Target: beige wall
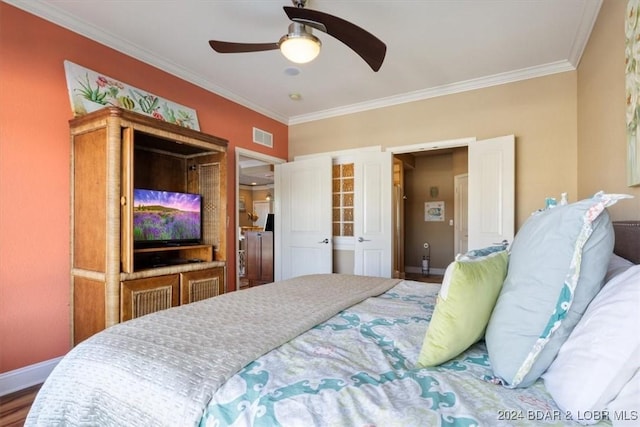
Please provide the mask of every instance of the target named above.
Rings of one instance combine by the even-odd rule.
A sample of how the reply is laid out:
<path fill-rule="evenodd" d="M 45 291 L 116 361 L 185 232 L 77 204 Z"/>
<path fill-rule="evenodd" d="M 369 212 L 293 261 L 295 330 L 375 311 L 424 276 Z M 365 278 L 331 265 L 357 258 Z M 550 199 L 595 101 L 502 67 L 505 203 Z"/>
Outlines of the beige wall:
<path fill-rule="evenodd" d="M 249 218 L 247 214 L 252 212 L 253 196 L 253 191 L 248 189 L 240 188 L 239 191 L 239 196 L 241 200 L 243 199 L 245 203 L 245 211 L 239 212 L 239 226 L 242 227 L 253 226 L 253 222 Z"/>
<path fill-rule="evenodd" d="M 609 209 L 613 220 L 640 219 L 640 187 L 627 187 L 626 182 L 625 86 L 624 21 L 627 2 L 619 0 L 605 0 L 578 69 L 578 124 L 578 193 L 580 197 L 587 197 L 599 190 L 615 193 L 623 193 L 635 195 L 635 199 L 622 201 Z"/>
<path fill-rule="evenodd" d="M 253 222 L 249 218 L 247 214 L 249 213 L 253 213 L 253 202 L 259 202 L 267 200 L 267 194 L 272 194 L 273 197 L 274 190 L 271 190 L 262 188 L 258 189 L 239 188 L 239 197 L 244 198 L 246 211 L 240 212 L 239 217 L 240 222 L 239 225 L 240 227 L 247 226 L 254 226 Z M 261 225 L 265 218 L 259 218 L 258 225 Z"/>
<path fill-rule="evenodd" d="M 443 270 L 454 258 L 454 227 L 449 225 L 449 221 L 454 219 L 454 187 L 453 156 L 452 152 L 438 155 L 416 157 L 415 169 L 405 170 L 405 232 L 405 266 L 417 268 L 421 266 L 422 256 L 426 254 L 423 245 L 426 241 L 430 246 L 430 267 Z M 428 222 L 424 220 L 425 212 L 425 202 L 441 201 L 445 203 L 445 222 Z M 439 193 L 434 197 L 430 193 L 431 187 L 437 187 Z"/>
<path fill-rule="evenodd" d="M 480 140 L 513 133 L 516 137 L 516 226 L 520 226 L 533 211 L 541 207 L 546 196 L 568 192 L 571 199 L 577 198 L 577 109 L 576 104 L 577 72 L 567 72 L 549 76 L 457 94 L 435 98 L 291 126 L 289 130 L 289 159 L 299 155 L 376 145 L 388 147 L 476 136 Z"/>

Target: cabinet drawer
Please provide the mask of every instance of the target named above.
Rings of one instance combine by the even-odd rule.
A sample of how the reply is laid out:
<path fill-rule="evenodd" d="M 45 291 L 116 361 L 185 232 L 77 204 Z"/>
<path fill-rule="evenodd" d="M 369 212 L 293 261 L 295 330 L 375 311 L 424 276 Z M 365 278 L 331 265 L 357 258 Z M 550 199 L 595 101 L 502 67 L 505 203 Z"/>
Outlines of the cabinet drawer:
<path fill-rule="evenodd" d="M 139 317 L 153 312 L 166 309 L 178 305 L 179 299 L 179 276 L 176 274 L 142 279 L 128 280 L 121 283 L 121 321 L 124 321 Z"/>
<path fill-rule="evenodd" d="M 224 267 L 217 267 L 217 268 L 181 273 L 180 278 L 181 285 L 180 294 L 181 304 L 187 304 L 216 296 L 224 293 L 225 289 Z"/>

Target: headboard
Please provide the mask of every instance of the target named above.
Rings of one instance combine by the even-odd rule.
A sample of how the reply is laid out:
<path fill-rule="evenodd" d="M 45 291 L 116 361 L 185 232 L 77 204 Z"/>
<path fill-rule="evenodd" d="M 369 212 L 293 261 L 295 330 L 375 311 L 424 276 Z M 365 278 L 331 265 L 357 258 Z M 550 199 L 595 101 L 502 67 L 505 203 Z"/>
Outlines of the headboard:
<path fill-rule="evenodd" d="M 636 264 L 640 264 L 640 221 L 613 221 L 613 225 L 615 237 L 614 253 L 631 261 Z"/>

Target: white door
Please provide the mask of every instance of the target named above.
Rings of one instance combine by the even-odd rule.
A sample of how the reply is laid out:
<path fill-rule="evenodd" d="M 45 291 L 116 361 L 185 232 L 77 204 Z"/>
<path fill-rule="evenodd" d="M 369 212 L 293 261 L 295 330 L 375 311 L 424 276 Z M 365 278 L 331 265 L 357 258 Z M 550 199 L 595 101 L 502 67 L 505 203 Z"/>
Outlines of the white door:
<path fill-rule="evenodd" d="M 391 152 L 361 152 L 356 155 L 354 189 L 354 231 L 355 245 L 354 274 L 382 277 L 392 277 L 393 262 L 392 257 L 393 232 L 392 175 L 393 160 Z"/>
<path fill-rule="evenodd" d="M 275 167 L 275 191 L 278 196 L 275 202 L 275 250 L 276 254 L 275 273 L 275 280 L 282 280 L 307 274 L 332 272 L 332 159 L 328 157 L 318 157 L 277 165 Z"/>
<path fill-rule="evenodd" d="M 454 176 L 454 189 L 455 193 L 454 212 L 454 253 L 456 254 L 468 252 L 468 173 Z"/>
<path fill-rule="evenodd" d="M 476 249 L 497 244 L 504 241 L 511 243 L 514 237 L 515 209 L 514 191 L 515 185 L 515 137 L 512 135 L 485 140 L 474 141 L 468 145 L 469 172 L 469 232 L 468 245 L 469 249 Z"/>

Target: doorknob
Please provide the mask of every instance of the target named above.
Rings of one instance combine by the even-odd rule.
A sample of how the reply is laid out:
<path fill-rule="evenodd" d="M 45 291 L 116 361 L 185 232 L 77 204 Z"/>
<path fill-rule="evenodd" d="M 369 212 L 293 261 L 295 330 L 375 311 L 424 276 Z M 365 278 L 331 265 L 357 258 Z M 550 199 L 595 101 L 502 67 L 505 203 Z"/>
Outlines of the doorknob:
<path fill-rule="evenodd" d="M 317 243 L 321 243 L 328 244 L 329 242 L 329 240 L 330 239 L 326 238 L 325 239 Z"/>
<path fill-rule="evenodd" d="M 492 244 L 497 245 L 508 246 L 509 244 L 508 240 L 504 239 L 502 242 L 498 243 L 494 243 Z"/>
<path fill-rule="evenodd" d="M 358 242 L 371 241 L 370 239 L 364 239 L 363 237 L 359 237 L 358 240 Z"/>

